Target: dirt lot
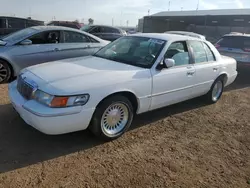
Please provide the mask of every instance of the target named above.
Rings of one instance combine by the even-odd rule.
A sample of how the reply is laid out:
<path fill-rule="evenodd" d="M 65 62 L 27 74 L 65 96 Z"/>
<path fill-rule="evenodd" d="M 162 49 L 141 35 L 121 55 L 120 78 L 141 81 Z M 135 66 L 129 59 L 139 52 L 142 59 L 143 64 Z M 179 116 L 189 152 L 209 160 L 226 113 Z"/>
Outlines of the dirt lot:
<path fill-rule="evenodd" d="M 229 188 L 250 187 L 250 87 L 250 66 L 249 69 L 240 69 L 240 74 L 237 80 L 224 94 L 219 103 L 209 106 L 203 103 L 201 99 L 197 99 L 138 116 L 135 121 L 131 130 L 121 138 L 112 142 L 104 143 L 98 141 L 87 131 L 58 136 L 48 136 L 42 134 L 25 124 L 14 111 L 9 103 L 6 85 L 0 86 L 0 187 L 106 187 L 183 187 L 222 187 Z"/>

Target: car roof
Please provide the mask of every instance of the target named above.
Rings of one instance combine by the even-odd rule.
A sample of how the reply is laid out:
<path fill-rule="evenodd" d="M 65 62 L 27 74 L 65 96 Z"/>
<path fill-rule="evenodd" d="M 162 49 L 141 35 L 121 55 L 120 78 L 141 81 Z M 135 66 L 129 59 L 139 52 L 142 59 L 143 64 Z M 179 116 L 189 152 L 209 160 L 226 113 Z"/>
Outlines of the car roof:
<path fill-rule="evenodd" d="M 206 39 L 205 36 L 197 33 L 184 31 L 166 31 L 165 33 L 171 34 L 184 35 L 197 38 L 205 40 Z"/>
<path fill-rule="evenodd" d="M 235 37 L 240 36 L 246 37 L 250 37 L 250 34 L 243 33 L 235 32 L 231 32 L 231 33 L 224 35 L 224 37 L 229 36 Z"/>
<path fill-rule="evenodd" d="M 67 27 L 59 26 L 32 26 L 34 27 L 30 27 L 32 28 L 39 31 L 45 31 L 56 30 L 60 30 L 75 31 L 80 31 L 78 32 L 82 31 L 77 29 Z"/>
<path fill-rule="evenodd" d="M 201 39 L 188 36 L 175 34 L 161 33 L 138 33 L 129 35 L 130 36 L 132 36 L 145 37 L 159 39 L 168 41 L 177 40 L 194 40 L 194 39 L 199 41 L 203 41 L 205 40 L 201 40 Z"/>
<path fill-rule="evenodd" d="M 112 28 L 120 30 L 123 30 L 121 28 L 107 25 L 90 25 L 88 26 L 93 26 L 106 27 Z"/>

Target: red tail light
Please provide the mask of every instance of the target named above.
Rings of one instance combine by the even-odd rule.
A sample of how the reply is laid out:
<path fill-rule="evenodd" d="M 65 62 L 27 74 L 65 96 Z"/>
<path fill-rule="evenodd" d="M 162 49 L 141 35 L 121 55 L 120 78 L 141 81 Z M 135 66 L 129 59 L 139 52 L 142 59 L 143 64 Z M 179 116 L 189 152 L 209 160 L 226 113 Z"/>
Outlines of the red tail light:
<path fill-rule="evenodd" d="M 246 52 L 250 52 L 250 48 L 244 48 L 243 50 Z"/>

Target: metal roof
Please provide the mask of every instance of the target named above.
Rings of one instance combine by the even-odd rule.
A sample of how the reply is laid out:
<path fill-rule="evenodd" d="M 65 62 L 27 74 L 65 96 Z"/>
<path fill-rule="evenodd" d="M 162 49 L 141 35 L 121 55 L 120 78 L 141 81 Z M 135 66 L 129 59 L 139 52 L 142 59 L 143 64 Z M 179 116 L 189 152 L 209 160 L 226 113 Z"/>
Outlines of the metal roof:
<path fill-rule="evenodd" d="M 181 11 L 166 11 L 160 12 L 146 17 L 155 17 L 172 16 L 204 16 L 209 15 L 216 16 L 239 15 L 250 15 L 250 9 L 219 9 L 215 10 L 203 10 Z"/>

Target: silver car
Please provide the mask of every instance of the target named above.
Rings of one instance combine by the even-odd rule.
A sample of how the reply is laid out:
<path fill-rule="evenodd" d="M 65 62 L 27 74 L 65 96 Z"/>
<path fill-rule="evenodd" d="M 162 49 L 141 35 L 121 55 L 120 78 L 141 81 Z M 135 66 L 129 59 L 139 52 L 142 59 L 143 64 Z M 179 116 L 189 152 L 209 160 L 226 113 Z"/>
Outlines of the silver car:
<path fill-rule="evenodd" d="M 238 65 L 242 64 L 246 64 L 250 65 L 250 35 L 241 33 L 232 32 L 232 33 L 225 35 L 215 44 L 215 46 L 222 55 L 228 56 L 234 58 L 238 63 Z"/>
<path fill-rule="evenodd" d="M 95 53 L 99 49 L 109 43 L 109 42 L 87 33 L 79 30 L 64 27 L 54 26 L 37 26 L 24 29 L 4 37 L 0 39 L 0 83 L 4 83 L 8 81 L 17 75 L 20 70 L 26 67 L 42 63 L 63 59 L 84 56 L 90 55 Z"/>

